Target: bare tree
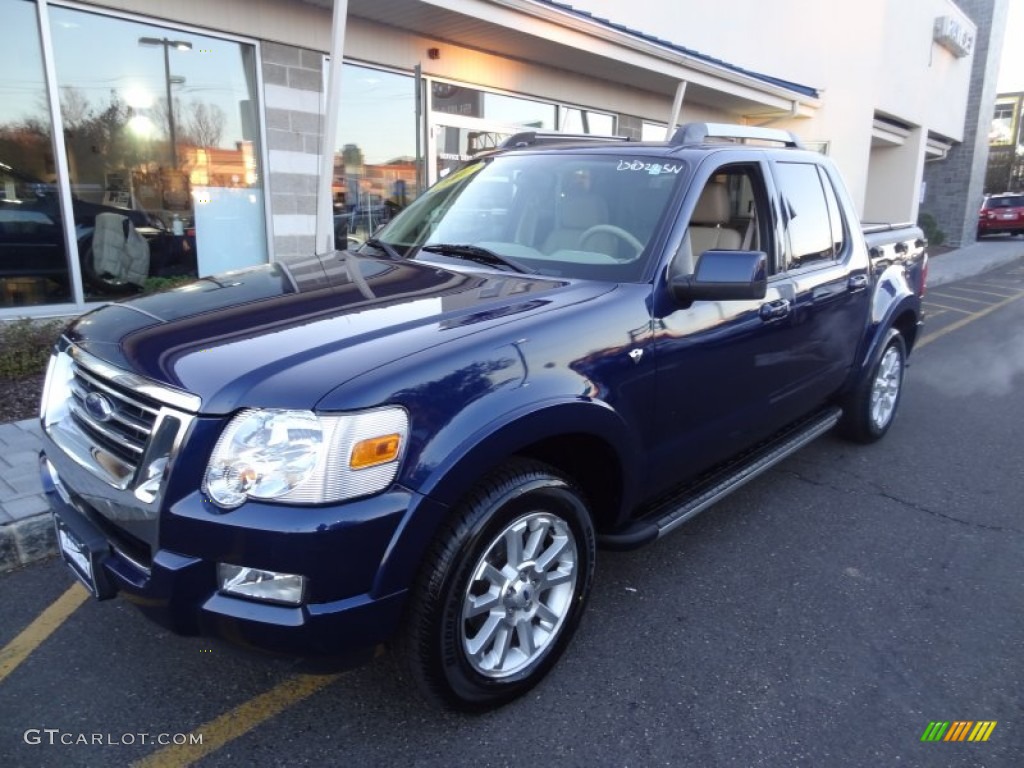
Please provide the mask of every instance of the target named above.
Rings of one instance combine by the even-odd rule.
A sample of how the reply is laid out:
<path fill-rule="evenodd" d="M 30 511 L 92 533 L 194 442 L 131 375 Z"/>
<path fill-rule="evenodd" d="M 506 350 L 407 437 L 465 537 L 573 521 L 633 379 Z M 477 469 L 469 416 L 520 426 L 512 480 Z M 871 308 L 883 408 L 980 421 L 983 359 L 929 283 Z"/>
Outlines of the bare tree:
<path fill-rule="evenodd" d="M 72 86 L 67 86 L 60 89 L 60 107 L 64 126 L 66 130 L 75 130 L 79 128 L 93 116 L 94 109 L 89 100 L 82 90 Z"/>
<path fill-rule="evenodd" d="M 199 147 L 218 147 L 222 139 L 226 120 L 226 114 L 218 105 L 201 102 L 189 102 L 185 108 L 185 113 L 180 133 L 182 140 Z"/>

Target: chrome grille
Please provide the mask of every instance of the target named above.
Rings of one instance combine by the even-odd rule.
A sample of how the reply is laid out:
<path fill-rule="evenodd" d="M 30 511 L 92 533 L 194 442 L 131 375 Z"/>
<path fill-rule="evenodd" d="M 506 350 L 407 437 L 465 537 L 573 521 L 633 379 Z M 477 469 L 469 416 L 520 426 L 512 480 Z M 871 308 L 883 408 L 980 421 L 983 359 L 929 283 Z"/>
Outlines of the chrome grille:
<path fill-rule="evenodd" d="M 74 364 L 70 388 L 72 397 L 68 404 L 71 416 L 80 429 L 100 446 L 123 462 L 133 475 L 138 466 L 160 411 L 160 403 L 116 385 L 78 364 Z M 91 397 L 93 402 L 103 401 L 102 413 L 98 414 L 88 406 L 86 400 Z"/>

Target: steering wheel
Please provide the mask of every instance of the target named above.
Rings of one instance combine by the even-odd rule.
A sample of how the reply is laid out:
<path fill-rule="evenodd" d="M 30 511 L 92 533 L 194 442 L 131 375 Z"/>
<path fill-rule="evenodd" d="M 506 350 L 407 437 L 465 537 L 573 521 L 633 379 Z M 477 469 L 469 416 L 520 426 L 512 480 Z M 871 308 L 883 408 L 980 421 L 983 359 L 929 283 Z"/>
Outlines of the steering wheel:
<path fill-rule="evenodd" d="M 591 227 L 586 230 L 580 235 L 578 246 L 582 249 L 586 241 L 595 235 L 605 233 L 613 235 L 626 243 L 636 251 L 631 258 L 636 258 L 644 250 L 644 244 L 639 241 L 636 237 L 629 232 L 617 226 L 608 224 L 599 224 Z"/>

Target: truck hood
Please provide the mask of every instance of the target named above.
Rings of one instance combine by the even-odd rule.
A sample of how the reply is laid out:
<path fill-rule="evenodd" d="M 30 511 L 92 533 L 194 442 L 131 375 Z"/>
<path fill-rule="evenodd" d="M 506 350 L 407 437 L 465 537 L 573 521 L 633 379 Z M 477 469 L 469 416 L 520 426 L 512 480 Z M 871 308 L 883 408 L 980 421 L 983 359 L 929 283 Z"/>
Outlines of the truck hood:
<path fill-rule="evenodd" d="M 468 268 L 463 272 L 415 261 L 374 259 L 346 251 L 276 263 L 202 279 L 179 289 L 97 309 L 76 320 L 65 333 L 71 341 L 89 353 L 116 366 L 201 397 L 203 414 L 225 414 L 242 407 L 311 408 L 327 393 L 356 376 L 390 362 L 521 317 L 588 300 L 611 290 L 614 284 L 544 278 Z"/>

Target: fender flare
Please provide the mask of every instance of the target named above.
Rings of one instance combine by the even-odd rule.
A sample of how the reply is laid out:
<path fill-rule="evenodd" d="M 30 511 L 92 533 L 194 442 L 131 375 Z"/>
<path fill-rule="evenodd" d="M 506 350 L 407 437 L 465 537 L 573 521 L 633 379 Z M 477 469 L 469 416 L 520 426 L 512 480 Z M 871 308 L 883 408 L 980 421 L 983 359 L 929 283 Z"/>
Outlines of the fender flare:
<path fill-rule="evenodd" d="M 413 469 L 413 477 L 424 476 L 415 489 L 421 501 L 408 511 L 396 529 L 379 569 L 373 590 L 373 594 L 387 594 L 409 588 L 420 570 L 428 548 L 452 510 L 483 476 L 509 457 L 539 441 L 569 434 L 585 435 L 605 442 L 617 457 L 623 474 L 623 500 L 632 498 L 639 483 L 640 463 L 629 458 L 642 456 L 635 437 L 611 406 L 601 401 L 582 399 L 556 399 L 524 406 L 506 413 L 471 432 L 437 463 L 430 463 L 428 450 L 421 455 L 420 466 Z M 443 432 L 456 431 L 461 427 L 457 418 Z"/>
<path fill-rule="evenodd" d="M 914 292 L 907 280 L 903 268 L 897 265 L 889 266 L 878 278 L 872 298 L 870 323 L 865 330 L 865 339 L 860 351 L 857 363 L 851 371 L 850 376 L 844 389 L 844 393 L 853 390 L 866 373 L 871 371 L 887 339 L 888 330 L 897 326 L 897 319 L 909 311 L 919 323 L 921 314 L 920 299 Z M 914 339 L 905 339 L 908 356 L 912 348 Z"/>
<path fill-rule="evenodd" d="M 506 458 L 537 442 L 565 435 L 576 434 L 595 438 L 607 444 L 618 458 L 625 480 L 631 472 L 629 457 L 641 455 L 635 437 L 615 410 L 602 400 L 578 399 L 556 399 L 521 406 L 471 431 L 437 463 L 430 467 L 430 471 L 417 486 L 418 491 L 446 505 L 454 505 L 469 491 L 479 478 Z M 445 430 L 457 431 L 461 428 L 457 418 Z"/>

